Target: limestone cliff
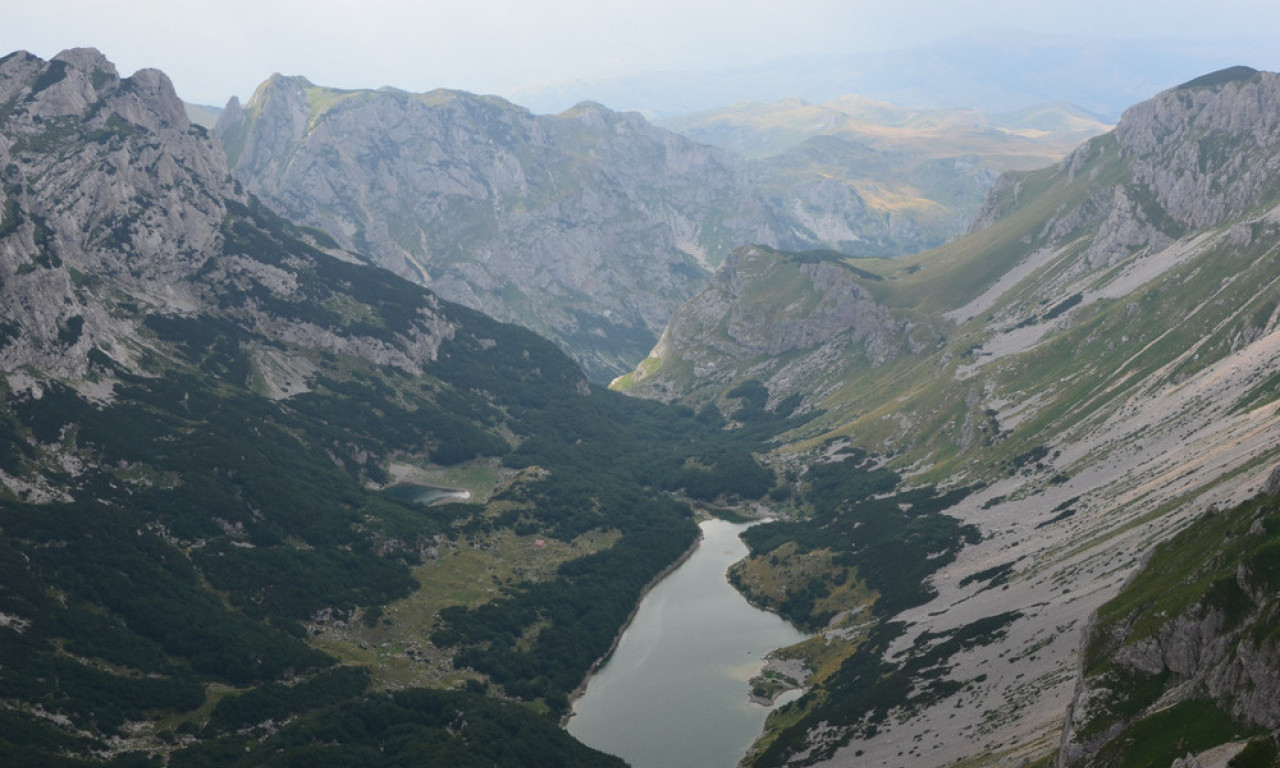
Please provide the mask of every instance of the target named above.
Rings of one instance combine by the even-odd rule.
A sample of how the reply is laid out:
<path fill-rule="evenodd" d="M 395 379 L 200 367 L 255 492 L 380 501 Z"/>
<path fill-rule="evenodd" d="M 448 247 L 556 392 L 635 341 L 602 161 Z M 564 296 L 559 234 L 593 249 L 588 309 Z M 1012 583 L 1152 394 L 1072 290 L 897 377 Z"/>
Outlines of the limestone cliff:
<path fill-rule="evenodd" d="M 255 202 L 230 178 L 221 146 L 202 128 L 191 125 L 166 75 L 146 69 L 124 79 L 98 51 L 75 48 L 47 62 L 20 51 L 0 60 L 0 101 L 12 107 L 0 117 L 0 169 L 3 185 L 3 218 L 0 222 L 0 312 L 0 372 L 27 370 L 38 375 L 81 379 L 94 375 L 93 355 L 104 355 L 127 369 L 138 370 L 146 354 L 147 316 L 207 312 L 235 318 L 260 338 L 250 343 L 263 358 L 281 358 L 280 344 L 361 355 L 376 363 L 418 372 L 452 331 L 447 320 L 425 306 L 393 333 L 373 332 L 304 307 L 311 302 L 338 304 L 340 299 L 318 290 L 309 274 L 313 258 L 330 258 L 317 251 L 296 254 L 288 262 L 262 257 L 259 246 L 279 224 L 262 217 Z M 299 233 L 348 260 L 324 235 Z"/>
<path fill-rule="evenodd" d="M 1057 170 L 1068 180 L 1085 171 L 1094 185 L 1088 198 L 1067 203 L 1052 214 L 1040 233 L 1046 245 L 1059 245 L 1080 234 L 1082 229 L 1100 228 L 1089 245 L 1089 261 L 1095 266 L 1108 267 L 1142 249 L 1156 253 L 1186 232 L 1204 228 L 1239 216 L 1273 196 L 1280 187 L 1276 180 L 1280 164 L 1280 75 L 1237 66 L 1189 82 L 1127 109 L 1112 134 L 1087 142 L 1060 162 Z M 981 230 L 1015 208 L 1027 177 L 1016 173 L 999 180 L 969 229 Z M 1123 174 L 1109 173 L 1097 163 L 1111 152 L 1124 167 Z"/>
<path fill-rule="evenodd" d="M 132 300 L 172 311 L 189 311 L 201 301 L 200 291 L 186 281 L 203 263 L 203 254 L 220 246 L 227 200 L 246 202 L 226 175 L 223 155 L 204 130 L 190 126 L 167 78 L 156 70 L 144 70 L 122 80 L 111 63 L 92 49 L 65 50 L 49 63 L 21 51 L 0 60 L 0 101 L 14 106 L 0 117 L 0 166 L 3 170 L 4 217 L 0 227 L 0 269 L 7 343 L 0 351 L 0 369 L 9 372 L 28 366 L 59 375 L 80 376 L 88 369 L 87 352 L 99 344 L 126 358 L 133 356 L 126 338 L 132 324 L 117 307 Z M 131 294 L 107 303 L 89 296 L 93 288 L 83 280 L 93 274 L 109 275 Z"/>

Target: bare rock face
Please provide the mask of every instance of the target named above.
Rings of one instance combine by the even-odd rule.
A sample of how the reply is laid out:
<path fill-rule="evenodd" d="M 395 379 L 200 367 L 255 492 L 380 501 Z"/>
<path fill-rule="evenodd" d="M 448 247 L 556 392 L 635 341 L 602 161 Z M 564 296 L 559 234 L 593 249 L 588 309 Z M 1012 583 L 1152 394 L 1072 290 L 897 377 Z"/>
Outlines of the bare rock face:
<path fill-rule="evenodd" d="M 48 63 L 20 51 L 0 61 L 0 92 L 13 109 L 0 117 L 0 166 L 3 170 L 4 220 L 0 227 L 0 283 L 5 288 L 4 319 L 13 334 L 0 353 L 0 370 L 12 371 L 27 365 L 66 377 L 84 374 L 89 350 L 100 344 L 113 348 L 130 324 L 105 303 L 90 296 L 89 275 L 102 275 L 120 283 L 136 300 L 166 311 L 189 311 L 199 300 L 198 291 L 186 281 L 202 263 L 202 254 L 219 246 L 226 199 L 243 201 L 225 172 L 225 158 L 203 129 L 191 127 L 167 77 L 151 69 L 121 80 L 112 64 L 93 49 L 65 51 Z"/>
<path fill-rule="evenodd" d="M 1175 221 L 1192 230 L 1240 215 L 1258 201 L 1264 192 L 1274 191 L 1275 178 L 1280 168 L 1280 154 L 1274 150 L 1280 142 L 1280 75 L 1237 67 L 1175 88 L 1127 110 L 1115 132 L 1123 152 L 1134 158 L 1133 179 L 1149 188 L 1162 209 Z"/>
<path fill-rule="evenodd" d="M 369 253 L 384 267 L 432 288 L 444 297 L 537 330 L 570 349 L 587 370 L 600 378 L 647 352 L 671 310 L 705 280 L 705 261 L 716 257 L 710 210 L 740 238 L 776 241 L 779 233 L 751 224 L 768 218 L 752 208 L 745 167 L 723 151 L 702 147 L 651 126 L 637 115 L 618 114 L 588 103 L 559 116 L 537 116 L 498 99 L 442 90 L 422 95 L 391 91 L 340 92 L 315 87 L 302 79 L 275 77 L 263 84 L 245 109 L 228 109 L 215 130 L 227 147 L 235 175 L 284 215 L 333 232 L 343 246 Z"/>
<path fill-rule="evenodd" d="M 855 280 L 855 270 L 833 254 L 788 254 L 761 247 L 747 247 L 734 252 L 706 288 L 679 308 L 649 358 L 632 374 L 626 388 L 633 394 L 671 399 L 684 395 L 693 385 L 727 384 L 756 364 L 763 366 L 753 373 L 767 382 L 773 401 L 791 394 L 815 394 L 803 390 L 813 372 L 824 368 L 834 347 L 861 349 L 871 364 L 878 365 L 898 353 L 904 342 L 907 325 L 882 306 Z M 790 355 L 785 367 L 770 361 Z"/>
<path fill-rule="evenodd" d="M 1057 246 L 1092 229 L 1087 262 L 1094 268 L 1108 268 L 1138 253 L 1155 254 L 1186 233 L 1240 216 L 1276 192 L 1280 163 L 1280 75 L 1239 67 L 1211 74 L 1169 90 L 1126 110 L 1113 133 L 1089 141 L 1059 163 L 1057 174 L 1072 182 L 1086 167 L 1095 169 L 1091 183 L 1103 180 L 1096 165 L 1110 153 L 1119 179 L 1097 184 L 1084 203 L 1056 212 L 1041 233 L 1046 245 Z M 1026 177 L 1014 174 L 997 182 L 969 231 L 979 230 L 1015 210 Z"/>
<path fill-rule="evenodd" d="M 203 128 L 191 125 L 167 76 L 147 69 L 124 79 L 97 50 L 75 48 L 47 62 L 21 51 L 0 60 L 0 102 L 12 106 L 0 116 L 0 183 L 3 191 L 0 229 L 0 373 L 27 369 L 43 376 L 78 379 L 90 376 L 95 353 L 131 369 L 147 354 L 147 317 L 203 313 L 237 318 L 263 341 L 363 356 L 376 363 L 418 372 L 453 330 L 437 309 L 425 303 L 409 326 L 379 336 L 283 313 L 280 309 L 323 300 L 300 276 L 319 252 L 283 261 L 264 255 L 271 228 L 285 226 L 265 214 L 229 175 L 222 147 Z"/>
<path fill-rule="evenodd" d="M 1254 501 L 1224 512 L 1212 513 L 1166 544 L 1117 596 L 1116 605 L 1132 607 L 1129 611 L 1104 607 L 1089 629 L 1082 655 L 1084 665 L 1065 723 L 1057 765 L 1061 768 L 1111 765 L 1133 739 L 1130 729 L 1144 718 L 1188 702 L 1210 702 L 1246 730 L 1273 731 L 1280 727 L 1280 644 L 1276 640 L 1278 602 L 1273 579 L 1277 516 L 1274 496 L 1265 488 Z M 1152 595 L 1152 586 L 1165 593 Z"/>
<path fill-rule="evenodd" d="M 594 379 L 606 380 L 630 368 L 650 350 L 677 305 L 697 292 L 733 249 L 748 244 L 799 250 L 871 242 L 880 253 L 916 250 L 924 238 L 911 220 L 873 211 L 848 184 L 812 181 L 788 185 L 777 181 L 784 173 L 657 128 L 635 113 L 619 113 L 589 102 L 557 115 L 536 115 L 500 99 L 459 92 L 341 91 L 316 86 L 303 79 L 274 76 L 261 86 L 244 108 L 230 104 L 216 127 L 237 178 L 286 217 L 332 232 L 343 247 L 368 253 L 382 266 L 432 288 L 442 297 L 529 327 L 562 345 Z"/>

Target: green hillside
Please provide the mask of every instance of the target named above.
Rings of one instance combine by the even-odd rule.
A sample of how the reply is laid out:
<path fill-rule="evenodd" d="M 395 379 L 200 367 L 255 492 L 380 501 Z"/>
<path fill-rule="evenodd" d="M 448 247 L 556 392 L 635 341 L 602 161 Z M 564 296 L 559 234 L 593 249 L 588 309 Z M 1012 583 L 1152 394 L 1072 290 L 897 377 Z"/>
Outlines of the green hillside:
<path fill-rule="evenodd" d="M 1280 423 L 1275 419 L 1280 250 L 1280 187 L 1270 171 L 1280 160 L 1280 120 L 1252 104 L 1280 104 L 1277 76 L 1235 69 L 1187 84 L 1130 109 L 1114 131 L 1087 141 L 1055 167 L 1007 174 L 995 185 L 968 235 L 941 248 L 892 260 L 840 258 L 745 248 L 676 314 L 648 359 L 614 386 L 633 394 L 692 404 L 723 403 L 746 381 L 810 419 L 780 439 L 767 458 L 787 470 L 800 519 L 751 529 L 752 555 L 736 572 L 743 591 L 820 631 L 822 639 L 781 651 L 814 669 L 805 697 L 776 713 L 750 761 L 755 766 L 911 758 L 925 764 L 1045 759 L 1059 737 L 1054 721 L 1068 705 L 1075 651 L 1070 633 L 1134 570 L 1147 549 L 1211 507 L 1233 506 L 1255 492 L 1280 455 Z M 937 512 L 980 533 L 957 555 L 935 543 L 937 565 L 921 607 L 896 602 L 872 563 L 857 560 L 885 523 L 853 496 L 828 509 L 814 495 L 845 444 L 867 453 L 869 462 L 926 491 L 968 492 Z M 1216 719 L 1191 702 L 1176 717 Z M 907 516 L 930 509 L 915 501 L 900 505 Z M 915 747 L 894 754 L 908 737 Z"/>

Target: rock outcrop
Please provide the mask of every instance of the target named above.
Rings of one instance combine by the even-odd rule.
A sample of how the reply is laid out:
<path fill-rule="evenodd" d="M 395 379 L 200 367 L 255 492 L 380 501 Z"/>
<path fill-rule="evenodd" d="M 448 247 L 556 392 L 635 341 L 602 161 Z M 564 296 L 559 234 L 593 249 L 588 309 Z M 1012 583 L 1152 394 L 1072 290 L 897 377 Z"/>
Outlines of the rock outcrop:
<path fill-rule="evenodd" d="M 361 332 L 354 323 L 326 323 L 310 310 L 292 317 L 282 309 L 325 300 L 308 281 L 308 256 L 300 253 L 287 263 L 262 258 L 254 226 L 281 227 L 256 217 L 257 203 L 229 176 L 222 148 L 203 128 L 190 124 L 167 76 L 149 69 L 121 79 L 114 66 L 95 50 L 74 48 L 47 62 L 20 51 L 0 60 L 0 101 L 13 107 L 0 118 L 0 180 L 3 184 L 3 218 L 0 222 L 0 320 L 0 372 L 28 370 L 53 377 L 84 378 L 91 371 L 93 354 L 103 354 L 126 368 L 136 369 L 148 350 L 137 342 L 148 315 L 189 315 L 201 311 L 235 318 L 260 336 L 261 355 L 278 357 L 270 343 L 362 355 L 371 361 L 416 372 L 433 359 L 440 342 L 452 334 L 450 323 L 426 307 L 394 334 Z M 347 259 L 324 235 L 312 235 L 314 242 Z"/>
<path fill-rule="evenodd" d="M 1195 706 L 1220 712 L 1229 729 L 1222 733 L 1204 733 L 1204 728 L 1186 728 L 1187 742 L 1175 748 L 1197 752 L 1234 740 L 1241 733 L 1280 730 L 1280 601 L 1275 590 L 1277 503 L 1273 496 L 1263 496 L 1241 507 L 1211 514 L 1160 548 L 1112 602 L 1102 607 L 1091 625 L 1082 654 L 1083 669 L 1069 711 L 1056 764 L 1059 768 L 1116 765 L 1128 749 L 1151 750 L 1151 736 L 1140 727 L 1145 719 Z"/>
<path fill-rule="evenodd" d="M 821 397 L 822 391 L 813 389 L 815 375 L 827 371 L 833 357 L 858 353 L 872 365 L 882 364 L 905 348 L 907 324 L 877 302 L 859 281 L 859 270 L 832 253 L 790 254 L 756 246 L 736 250 L 713 277 L 709 285 L 677 310 L 656 346 L 635 371 L 615 383 L 632 394 L 677 400 L 696 388 L 704 390 L 727 387 L 736 380 L 747 377 L 761 380 L 769 388 L 771 405 L 791 395 L 801 395 L 810 405 Z"/>
<path fill-rule="evenodd" d="M 204 130 L 190 125 L 168 79 L 158 71 L 144 70 L 122 80 L 113 65 L 93 49 L 73 49 L 46 62 L 21 51 L 0 60 L 0 101 L 14 105 L 0 120 L 0 160 L 4 197 L 4 218 L 0 228 L 0 283 L 4 291 L 3 320 L 9 330 L 8 342 L 0 351 L 0 370 L 11 371 L 27 366 L 59 375 L 82 376 L 88 368 L 87 352 L 99 345 L 128 359 L 130 322 L 117 307 L 131 300 L 168 311 L 191 311 L 202 299 L 188 280 L 203 264 L 203 255 L 220 247 L 227 201 L 248 202 L 227 176 L 224 154 Z M 77 282 L 96 274 L 108 275 L 133 296 L 108 302 L 89 297 L 90 288 Z"/>
<path fill-rule="evenodd" d="M 1060 244 L 1079 235 L 1082 230 L 1099 229 L 1091 239 L 1088 260 L 1093 267 L 1109 267 L 1139 251 L 1155 254 L 1186 233 L 1240 216 L 1276 193 L 1280 162 L 1280 75 L 1238 66 L 1196 79 L 1127 109 L 1111 135 L 1087 142 L 1060 162 L 1058 170 L 1070 179 L 1088 167 L 1098 187 L 1083 204 L 1077 203 L 1056 211 L 1042 233 L 1049 244 Z M 1022 181 L 1013 176 L 999 180 L 971 225 L 970 232 L 982 229 L 1016 208 Z M 1112 151 L 1126 170 L 1120 179 L 1112 178 L 1098 168 L 1098 161 Z"/>

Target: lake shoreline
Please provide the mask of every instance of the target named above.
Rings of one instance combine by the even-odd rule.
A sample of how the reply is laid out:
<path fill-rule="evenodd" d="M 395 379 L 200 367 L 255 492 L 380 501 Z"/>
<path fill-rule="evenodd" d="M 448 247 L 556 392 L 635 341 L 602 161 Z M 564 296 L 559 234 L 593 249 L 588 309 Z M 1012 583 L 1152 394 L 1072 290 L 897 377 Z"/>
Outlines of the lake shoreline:
<path fill-rule="evenodd" d="M 653 577 L 644 587 L 624 623 L 616 634 L 605 654 L 592 663 L 582 681 L 569 695 L 569 711 L 561 717 L 559 724 L 561 728 L 566 728 L 574 714 L 574 705 L 584 695 L 592 678 L 597 672 L 612 656 L 617 649 L 623 636 L 633 623 L 645 598 L 653 589 L 693 556 L 701 546 L 706 538 L 699 523 L 699 535 L 687 550 L 678 558 Z"/>
<path fill-rule="evenodd" d="M 637 768 L 733 768 L 759 739 L 770 708 L 751 701 L 752 678 L 760 675 L 770 653 L 804 640 L 805 634 L 776 614 L 753 607 L 727 579 L 728 567 L 750 553 L 741 533 L 759 520 L 735 521 L 716 518 L 701 521 L 699 542 L 648 589 L 611 653 L 575 693 L 572 718 L 567 719 L 566 730 L 585 745 L 621 757 Z M 786 692 L 777 703 L 795 698 L 797 692 Z"/>
<path fill-rule="evenodd" d="M 812 672 L 803 660 L 779 655 L 783 649 L 777 649 L 766 656 L 766 662 L 760 673 L 750 681 L 753 685 L 760 681 L 770 683 L 771 694 L 767 697 L 758 695 L 754 691 L 749 694 L 749 700 L 755 704 L 770 709 L 776 705 L 779 699 L 792 692 L 806 693 L 808 689 L 806 684 Z"/>

